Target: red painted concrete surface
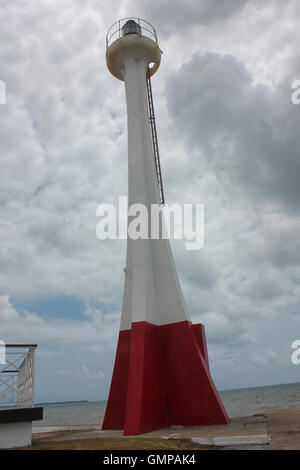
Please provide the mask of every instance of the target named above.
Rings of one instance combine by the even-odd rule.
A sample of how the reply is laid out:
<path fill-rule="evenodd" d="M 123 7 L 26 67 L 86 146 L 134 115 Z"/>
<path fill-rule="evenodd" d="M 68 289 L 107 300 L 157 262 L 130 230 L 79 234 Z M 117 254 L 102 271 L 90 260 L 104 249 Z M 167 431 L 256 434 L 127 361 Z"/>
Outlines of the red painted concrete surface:
<path fill-rule="evenodd" d="M 200 324 L 194 325 L 187 321 L 183 321 L 166 325 L 159 326 L 144 322 L 133 323 L 131 330 L 120 331 L 113 374 L 108 402 L 102 428 L 103 430 L 116 429 L 124 429 L 124 435 L 136 435 L 172 425 L 181 425 L 185 426 L 219 424 L 229 424 L 229 419 L 210 375 L 208 361 L 204 326 Z"/>

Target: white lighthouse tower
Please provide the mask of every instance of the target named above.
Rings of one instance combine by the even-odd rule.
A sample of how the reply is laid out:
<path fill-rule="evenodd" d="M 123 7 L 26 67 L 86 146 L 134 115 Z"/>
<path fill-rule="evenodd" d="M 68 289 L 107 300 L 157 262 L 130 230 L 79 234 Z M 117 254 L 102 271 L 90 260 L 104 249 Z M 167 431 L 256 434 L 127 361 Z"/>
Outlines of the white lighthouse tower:
<path fill-rule="evenodd" d="M 123 303 L 119 338 L 114 369 L 106 412 L 102 429 L 124 429 L 124 435 L 134 435 L 175 424 L 190 425 L 229 423 L 228 417 L 213 383 L 209 371 L 204 328 L 201 324 L 193 325 L 187 312 L 168 239 L 132 239 L 128 236 Z M 150 77 L 159 69 L 161 54 L 155 30 L 149 23 L 138 18 L 127 18 L 116 23 L 108 31 L 106 59 L 109 70 L 117 78 L 125 82 L 128 130 L 128 205 L 143 204 L 151 215 L 151 204 L 164 204 L 164 194 L 160 166 Z"/>

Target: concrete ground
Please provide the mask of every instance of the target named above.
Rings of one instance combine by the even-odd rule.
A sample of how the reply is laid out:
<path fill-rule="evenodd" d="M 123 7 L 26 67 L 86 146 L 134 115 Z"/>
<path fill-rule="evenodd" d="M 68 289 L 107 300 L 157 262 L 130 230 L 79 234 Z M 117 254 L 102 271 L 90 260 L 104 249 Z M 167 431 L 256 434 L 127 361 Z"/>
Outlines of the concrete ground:
<path fill-rule="evenodd" d="M 189 439 L 196 443 L 216 446 L 220 448 L 234 449 L 289 450 L 296 450 L 300 449 L 300 409 L 284 409 L 278 410 L 267 411 L 261 414 L 245 417 L 232 418 L 229 425 L 196 426 L 192 427 L 173 426 L 137 436 L 135 438 Z M 123 438 L 122 431 L 102 431 L 98 425 L 85 427 L 83 426 L 73 426 L 65 427 L 61 426 L 51 427 L 40 427 L 38 426 L 33 428 L 33 439 L 37 439 L 42 438 L 44 442 L 53 442 L 72 441 L 85 439 L 106 438 Z"/>
<path fill-rule="evenodd" d="M 281 410 L 268 411 L 266 414 L 267 416 L 267 429 L 270 440 L 270 448 L 276 450 L 300 450 L 300 409 L 285 409 Z"/>

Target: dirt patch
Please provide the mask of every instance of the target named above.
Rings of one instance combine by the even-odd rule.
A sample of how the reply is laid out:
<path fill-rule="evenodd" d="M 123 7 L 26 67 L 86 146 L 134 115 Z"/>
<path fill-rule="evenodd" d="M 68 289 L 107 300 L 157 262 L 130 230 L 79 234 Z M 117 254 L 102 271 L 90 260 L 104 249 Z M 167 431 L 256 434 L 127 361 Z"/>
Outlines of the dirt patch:
<path fill-rule="evenodd" d="M 76 439 L 60 441 L 48 441 L 45 439 L 34 438 L 32 442 L 32 446 L 24 448 L 23 450 L 211 450 L 215 447 L 201 445 L 194 443 L 190 440 L 186 439 L 159 439 L 151 438 L 147 439 L 139 438 L 102 438 L 80 439 Z"/>

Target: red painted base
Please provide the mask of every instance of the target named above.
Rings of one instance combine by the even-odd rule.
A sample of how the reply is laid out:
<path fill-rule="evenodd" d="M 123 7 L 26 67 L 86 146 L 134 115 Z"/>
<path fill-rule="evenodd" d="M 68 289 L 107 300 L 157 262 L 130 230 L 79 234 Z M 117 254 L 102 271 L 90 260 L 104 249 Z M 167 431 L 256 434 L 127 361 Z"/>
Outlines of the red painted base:
<path fill-rule="evenodd" d="M 124 429 L 124 435 L 136 435 L 172 425 L 182 425 L 187 426 L 217 424 L 228 424 L 229 420 L 209 372 L 204 326 L 200 324 L 194 325 L 187 321 L 158 326 L 145 322 L 133 323 L 131 330 L 120 331 L 115 363 L 107 407 L 102 429 Z"/>

